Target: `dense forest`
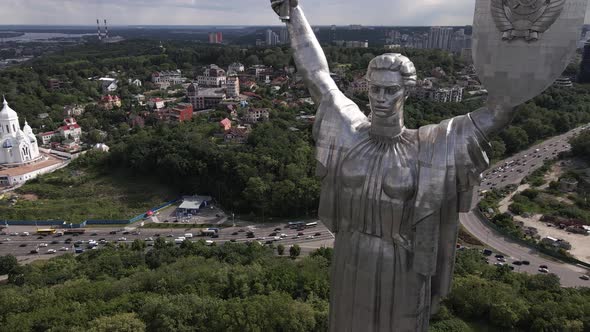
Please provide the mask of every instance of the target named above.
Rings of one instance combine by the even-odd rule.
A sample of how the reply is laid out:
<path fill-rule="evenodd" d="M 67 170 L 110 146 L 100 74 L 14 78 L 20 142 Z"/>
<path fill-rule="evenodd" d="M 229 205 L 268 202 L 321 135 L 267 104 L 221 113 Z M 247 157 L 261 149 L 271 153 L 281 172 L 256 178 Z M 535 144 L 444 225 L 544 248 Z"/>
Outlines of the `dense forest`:
<path fill-rule="evenodd" d="M 138 243 L 130 247 L 110 247 L 100 250 L 90 251 L 78 256 L 66 255 L 27 265 L 18 265 L 12 256 L 0 257 L 0 273 L 9 273 L 9 283 L 0 287 L 0 331 L 94 331 L 99 332 L 130 331 L 327 331 L 331 249 L 321 248 L 302 260 L 275 256 L 272 248 L 259 245 L 227 243 L 220 246 L 206 246 L 204 241 L 193 243 L 186 241 L 178 247 L 159 239 L 151 250 L 144 251 L 145 246 Z M 478 250 L 465 250 L 458 254 L 453 290 L 432 322 L 431 331 L 447 332 L 478 331 L 480 326 L 486 326 L 495 331 L 587 331 L 590 327 L 590 288 L 561 288 L 556 275 L 530 275 L 511 272 L 506 266 L 498 268 L 487 264 Z"/>

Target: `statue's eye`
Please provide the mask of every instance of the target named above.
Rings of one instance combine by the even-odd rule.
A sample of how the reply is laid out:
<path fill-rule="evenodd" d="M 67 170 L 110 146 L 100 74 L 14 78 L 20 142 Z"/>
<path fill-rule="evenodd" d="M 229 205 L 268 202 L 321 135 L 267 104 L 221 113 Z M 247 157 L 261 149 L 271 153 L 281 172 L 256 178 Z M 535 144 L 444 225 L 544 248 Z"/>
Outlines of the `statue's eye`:
<path fill-rule="evenodd" d="M 381 88 L 377 86 L 373 86 L 372 88 L 371 86 L 371 92 L 374 93 L 379 93 L 380 89 Z"/>
<path fill-rule="evenodd" d="M 395 87 L 389 87 L 386 89 L 386 93 L 389 94 L 395 94 L 398 90 L 399 92 L 399 87 L 393 86 Z"/>

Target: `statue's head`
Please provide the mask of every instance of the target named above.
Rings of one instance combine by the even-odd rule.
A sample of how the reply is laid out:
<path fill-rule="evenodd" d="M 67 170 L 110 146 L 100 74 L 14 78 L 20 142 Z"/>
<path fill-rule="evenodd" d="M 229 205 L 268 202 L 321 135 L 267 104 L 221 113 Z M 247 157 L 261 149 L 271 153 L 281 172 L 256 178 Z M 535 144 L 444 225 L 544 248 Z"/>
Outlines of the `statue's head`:
<path fill-rule="evenodd" d="M 397 53 L 387 53 L 374 58 L 370 61 L 366 75 L 369 85 L 369 97 L 370 105 L 373 116 L 382 117 L 390 117 L 401 111 L 404 102 L 408 95 L 409 87 L 416 85 L 416 71 L 412 62 L 406 57 Z"/>

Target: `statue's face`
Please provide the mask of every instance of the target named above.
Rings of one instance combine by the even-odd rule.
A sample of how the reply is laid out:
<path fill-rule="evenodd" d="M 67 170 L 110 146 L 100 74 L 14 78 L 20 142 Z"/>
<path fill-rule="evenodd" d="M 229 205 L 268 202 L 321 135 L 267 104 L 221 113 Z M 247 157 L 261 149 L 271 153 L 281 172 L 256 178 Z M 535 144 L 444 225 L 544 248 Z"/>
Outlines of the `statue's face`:
<path fill-rule="evenodd" d="M 384 117 L 389 117 L 401 112 L 404 100 L 405 100 L 405 92 L 402 75 L 398 72 L 380 70 L 374 70 L 369 77 L 370 82 L 369 87 L 369 100 L 371 109 L 373 116 Z"/>

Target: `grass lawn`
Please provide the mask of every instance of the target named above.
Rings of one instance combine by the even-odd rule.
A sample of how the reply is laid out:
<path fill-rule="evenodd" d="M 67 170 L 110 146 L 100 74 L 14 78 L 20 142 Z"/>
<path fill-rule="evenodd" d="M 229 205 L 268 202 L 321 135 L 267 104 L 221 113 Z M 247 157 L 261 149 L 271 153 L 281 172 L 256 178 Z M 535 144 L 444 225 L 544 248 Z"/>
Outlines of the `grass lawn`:
<path fill-rule="evenodd" d="M 79 223 L 88 219 L 127 219 L 144 212 L 176 197 L 175 193 L 153 179 L 136 176 L 122 172 L 106 174 L 90 169 L 80 169 L 70 166 L 52 173 L 44 175 L 28 183 L 17 190 L 18 199 L 15 205 L 9 204 L 9 196 L 0 200 L 0 215 L 2 219 L 17 220 L 39 220 L 56 219 L 74 223 Z"/>

